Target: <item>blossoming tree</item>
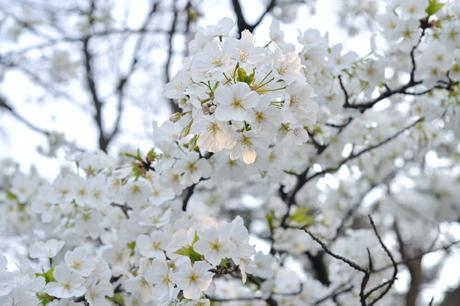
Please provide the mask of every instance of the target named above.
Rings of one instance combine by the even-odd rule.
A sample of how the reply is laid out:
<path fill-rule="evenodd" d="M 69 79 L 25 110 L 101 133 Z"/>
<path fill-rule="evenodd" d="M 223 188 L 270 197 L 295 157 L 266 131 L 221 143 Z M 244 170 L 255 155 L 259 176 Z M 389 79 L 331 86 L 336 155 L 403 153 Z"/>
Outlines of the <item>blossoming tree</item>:
<path fill-rule="evenodd" d="M 165 87 L 164 96 L 174 102 L 177 111 L 163 124 L 154 123 L 152 148 L 148 151 L 125 152 L 119 157 L 100 152 L 86 152 L 74 147 L 65 148 L 72 167 L 64 169 L 54 181 L 45 180 L 36 173 L 22 174 L 13 163 L 3 162 L 0 195 L 0 214 L 3 225 L 17 241 L 0 259 L 0 304 L 26 306 L 103 305 L 362 305 L 451 305 L 448 296 L 424 301 L 420 294 L 424 272 L 421 259 L 433 252 L 447 259 L 459 243 L 453 229 L 460 219 L 459 133 L 460 125 L 460 6 L 458 2 L 405 0 L 385 2 L 384 10 L 376 16 L 377 29 L 372 39 L 372 52 L 364 56 L 347 51 L 314 28 L 299 34 L 297 46 L 285 41 L 278 20 L 270 25 L 270 41 L 263 45 L 254 44 L 253 26 L 244 19 L 239 2 L 233 0 L 238 22 L 228 18 L 198 31 L 190 43 L 182 68 Z M 394 284 L 405 277 L 410 276 L 405 289 Z M 235 26 L 241 31 L 238 37 L 232 34 Z"/>

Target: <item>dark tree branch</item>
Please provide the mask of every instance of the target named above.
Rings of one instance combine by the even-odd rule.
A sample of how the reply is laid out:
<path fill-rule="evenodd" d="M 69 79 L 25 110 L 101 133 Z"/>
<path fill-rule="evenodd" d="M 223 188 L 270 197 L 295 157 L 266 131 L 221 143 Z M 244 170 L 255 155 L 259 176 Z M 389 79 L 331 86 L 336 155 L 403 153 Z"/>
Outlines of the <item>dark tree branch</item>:
<path fill-rule="evenodd" d="M 385 288 L 377 297 L 368 304 L 370 306 L 374 305 L 386 295 L 389 291 L 397 278 L 398 270 L 398 266 L 392 254 L 384 243 L 379 233 L 371 216 L 369 215 L 368 217 L 373 230 L 378 239 L 379 242 L 382 248 L 385 252 L 389 258 L 392 264 L 393 268 L 393 273 L 391 279 L 377 286 L 369 291 L 365 296 L 366 298 L 376 291 L 385 286 Z"/>
<path fill-rule="evenodd" d="M 232 0 L 232 4 L 237 20 L 237 25 L 239 36 L 245 30 L 250 30 L 248 31 L 253 32 L 256 27 L 261 23 L 268 13 L 270 13 L 275 7 L 278 1 L 274 0 L 270 0 L 264 11 L 260 16 L 255 23 L 251 24 L 248 23 L 244 16 L 240 1 L 238 0 Z"/>
<path fill-rule="evenodd" d="M 128 206 L 129 205 L 123 204 L 111 203 L 110 205 L 114 207 L 120 208 L 127 219 L 129 219 L 129 211 L 132 210 L 132 207 Z"/>
<path fill-rule="evenodd" d="M 346 108 L 358 109 L 362 113 L 371 108 L 376 104 L 385 99 L 398 94 L 415 96 L 424 95 L 430 93 L 436 89 L 451 90 L 453 82 L 449 79 L 449 83 L 439 79 L 438 84 L 426 90 L 418 92 L 413 92 L 408 90 L 424 83 L 423 81 L 415 79 L 415 74 L 417 69 L 417 65 L 415 57 L 415 53 L 419 46 L 426 32 L 426 29 L 431 25 L 422 19 L 421 24 L 422 31 L 418 41 L 412 48 L 410 52 L 411 69 L 409 73 L 410 77 L 407 83 L 397 88 L 392 89 L 387 85 L 385 83 L 385 91 L 375 98 L 368 101 L 357 103 L 351 103 L 351 97 L 345 86 L 341 75 L 338 76 L 339 85 L 344 95 L 344 100 L 343 107 Z"/>
<path fill-rule="evenodd" d="M 187 209 L 188 203 L 190 199 L 194 192 L 195 188 L 197 184 L 195 183 L 185 189 L 182 194 L 182 211 L 184 211 L 184 213 Z"/>
<path fill-rule="evenodd" d="M 327 173 L 335 172 L 348 162 L 357 158 L 366 153 L 385 145 L 395 139 L 406 131 L 410 129 L 418 124 L 424 120 L 423 116 L 409 125 L 405 127 L 389 137 L 378 143 L 367 147 L 355 153 L 351 153 L 348 157 L 344 159 L 336 166 L 327 168 L 321 171 L 315 173 L 305 179 L 305 183 L 311 180 L 324 175 Z"/>
<path fill-rule="evenodd" d="M 287 219 L 290 213 L 290 208 L 295 202 L 295 197 L 297 193 L 305 184 L 314 179 L 320 177 L 324 176 L 325 174 L 335 172 L 348 162 L 359 157 L 364 154 L 385 145 L 393 140 L 405 132 L 424 120 L 423 116 L 412 123 L 391 136 L 376 144 L 370 146 L 360 151 L 355 153 L 351 153 L 348 157 L 344 159 L 336 166 L 327 168 L 321 171 L 315 173 L 307 177 L 309 170 L 308 166 L 305 171 L 299 174 L 293 173 L 288 173 L 297 177 L 297 181 L 293 191 L 288 194 L 284 192 L 284 187 L 280 186 L 279 190 L 279 194 L 282 200 L 287 204 L 288 208 L 287 212 L 282 218 L 281 222 L 282 226 L 286 224 Z"/>
<path fill-rule="evenodd" d="M 170 69 L 171 63 L 173 56 L 173 40 L 176 33 L 176 29 L 178 18 L 177 0 L 173 0 L 172 6 L 173 14 L 171 25 L 168 33 L 167 44 L 167 58 L 164 67 L 164 75 L 165 83 L 168 83 L 170 80 Z M 181 111 L 179 107 L 173 99 L 167 99 L 172 113 L 176 113 Z"/>
<path fill-rule="evenodd" d="M 247 22 L 243 14 L 242 8 L 239 0 L 232 0 L 232 3 L 234 11 L 236 16 L 237 21 L 237 25 L 239 36 L 246 29 L 251 31 L 251 27 Z"/>
<path fill-rule="evenodd" d="M 280 195 L 283 200 L 287 205 L 287 210 L 285 214 L 283 216 L 281 220 L 281 225 L 282 227 L 286 227 L 288 218 L 290 215 L 292 206 L 295 205 L 296 201 L 295 197 L 299 190 L 304 186 L 305 182 L 305 177 L 307 176 L 310 169 L 308 166 L 303 173 L 297 175 L 297 181 L 292 191 L 287 194 L 284 193 L 284 187 L 280 185 L 279 193 L 280 191 Z"/>
<path fill-rule="evenodd" d="M 315 133 L 307 129 L 307 134 L 308 132 L 310 142 L 312 143 L 317 151 L 317 154 L 321 154 L 327 147 L 327 146 L 328 145 L 319 143 L 319 142 L 315 137 Z"/>
<path fill-rule="evenodd" d="M 341 261 L 349 266 L 353 269 L 360 272 L 367 274 L 369 273 L 368 269 L 364 268 L 358 264 L 353 261 L 342 256 L 331 251 L 325 242 L 324 242 L 314 234 L 306 227 L 305 226 L 300 228 L 298 227 L 289 227 L 287 228 L 300 229 L 307 233 L 315 242 L 319 244 L 325 253 L 338 260 Z"/>
<path fill-rule="evenodd" d="M 333 292 L 329 294 L 324 297 L 319 299 L 320 300 L 315 301 L 313 305 L 320 305 L 330 299 L 334 300 L 339 296 L 341 295 L 352 291 L 354 287 L 353 285 L 349 286 L 345 286 L 345 288 L 343 288 L 344 286 L 344 284 L 342 284 L 336 289 L 332 291 Z"/>
<path fill-rule="evenodd" d="M 324 260 L 324 252 L 318 252 L 318 253 L 314 255 L 309 252 L 306 252 L 306 254 L 311 263 L 313 270 L 315 274 L 315 278 L 319 281 L 325 286 L 329 286 L 331 283 L 329 279 L 329 275 L 328 268 Z"/>
<path fill-rule="evenodd" d="M 375 226 L 373 219 L 369 215 L 369 220 L 380 245 L 390 259 L 393 269 L 393 274 L 390 280 L 384 282 L 369 290 L 366 290 L 367 285 L 370 278 L 371 274 L 376 272 L 372 267 L 372 263 L 369 250 L 368 249 L 369 267 L 365 268 L 362 266 L 351 260 L 331 251 L 327 244 L 310 231 L 306 226 L 302 227 L 288 227 L 291 228 L 300 229 L 307 233 L 314 241 L 320 245 L 323 251 L 332 257 L 344 263 L 356 271 L 363 273 L 359 295 L 361 306 L 373 306 L 387 294 L 393 285 L 396 279 L 398 271 L 398 266 L 393 256 L 383 241 Z M 370 296 L 382 288 L 383 288 L 379 295 L 370 302 L 367 301 Z"/>
<path fill-rule="evenodd" d="M 7 111 L 15 118 L 20 122 L 35 132 L 36 132 L 45 136 L 48 137 L 51 135 L 51 132 L 43 128 L 39 127 L 24 117 L 20 114 L 9 104 L 7 102 L 1 95 L 0 98 L 0 109 L 4 109 Z"/>
<path fill-rule="evenodd" d="M 87 36 L 82 42 L 83 46 L 82 48 L 84 64 L 84 68 L 86 80 L 86 84 L 89 90 L 92 104 L 94 111 L 93 118 L 97 128 L 98 132 L 98 145 L 101 150 L 105 152 L 107 151 L 108 143 L 107 138 L 105 134 L 104 128 L 102 111 L 103 103 L 100 98 L 99 95 L 95 79 L 93 65 L 93 56 L 90 50 L 89 44 L 91 36 Z M 96 8 L 95 0 L 91 0 L 89 9 L 87 13 L 88 22 L 91 29 L 94 22 L 94 17 L 93 15 Z"/>
<path fill-rule="evenodd" d="M 182 211 L 186 212 L 189 201 L 193 194 L 195 190 L 196 185 L 197 185 L 202 181 L 209 179 L 201 177 L 198 182 L 191 185 L 184 189 L 182 193 Z M 200 153 L 200 157 L 204 158 L 205 159 L 210 159 L 213 155 L 213 153 L 209 152 L 202 156 Z"/>

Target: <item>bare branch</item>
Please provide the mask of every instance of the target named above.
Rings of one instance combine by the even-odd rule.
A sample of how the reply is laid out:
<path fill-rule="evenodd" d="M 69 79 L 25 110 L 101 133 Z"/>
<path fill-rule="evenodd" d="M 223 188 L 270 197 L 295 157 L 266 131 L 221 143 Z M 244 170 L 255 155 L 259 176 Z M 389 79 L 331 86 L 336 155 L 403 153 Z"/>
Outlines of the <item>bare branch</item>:
<path fill-rule="evenodd" d="M 9 104 L 7 102 L 0 94 L 0 109 L 4 109 L 7 111 L 15 118 L 20 122 L 32 130 L 47 137 L 51 136 L 51 132 L 43 128 L 39 127 L 24 117 L 20 114 Z"/>
<path fill-rule="evenodd" d="M 311 180 L 329 173 L 337 171 L 342 166 L 348 162 L 357 158 L 366 153 L 385 145 L 395 139 L 406 131 L 410 129 L 418 124 L 423 121 L 424 121 L 424 117 L 419 118 L 409 125 L 405 127 L 389 137 L 373 145 L 371 145 L 355 153 L 351 153 L 348 157 L 344 159 L 336 166 L 327 168 L 321 171 L 315 173 L 305 179 L 305 183 Z"/>
<path fill-rule="evenodd" d="M 428 254 L 440 251 L 447 251 L 456 246 L 460 244 L 460 240 L 455 240 L 443 246 L 437 248 L 433 248 L 429 250 L 425 251 L 422 252 L 414 256 L 408 256 L 407 258 L 397 262 L 397 265 L 404 265 L 412 261 L 416 261 L 419 260 Z M 382 267 L 373 270 L 377 273 L 393 267 L 392 263 L 391 265 L 386 265 Z"/>
<path fill-rule="evenodd" d="M 94 110 L 93 118 L 95 122 L 98 132 L 98 141 L 99 149 L 106 152 L 107 150 L 108 144 L 104 129 L 102 110 L 103 104 L 99 96 L 94 74 L 93 65 L 93 56 L 90 50 L 89 44 L 91 36 L 87 36 L 82 42 L 82 50 L 83 54 L 86 83 L 90 93 L 91 100 Z M 90 0 L 90 7 L 87 13 L 88 22 L 90 26 L 94 23 L 94 18 L 93 14 L 95 9 L 95 0 Z"/>
<path fill-rule="evenodd" d="M 316 242 L 317 242 L 326 253 L 336 259 L 343 262 L 355 270 L 366 274 L 370 272 L 369 271 L 353 261 L 333 252 L 330 250 L 326 243 L 325 243 L 319 238 L 315 235 L 306 227 L 289 227 L 287 228 L 300 229 L 304 231 Z"/>
<path fill-rule="evenodd" d="M 278 1 L 274 0 L 270 0 L 264 11 L 259 17 L 255 23 L 251 24 L 248 23 L 245 18 L 242 9 L 241 4 L 239 0 L 232 0 L 232 3 L 235 14 L 237 19 L 237 24 L 239 36 L 244 30 L 248 30 L 252 32 L 253 32 L 256 27 L 261 23 L 268 13 L 270 13 L 275 7 Z"/>
<path fill-rule="evenodd" d="M 343 294 L 347 293 L 353 290 L 354 286 L 353 285 L 344 287 L 344 285 L 342 284 L 336 289 L 332 291 L 333 292 L 329 294 L 324 297 L 319 299 L 316 301 L 315 301 L 313 305 L 320 305 L 330 299 L 334 300 L 336 298 L 340 295 Z"/>
<path fill-rule="evenodd" d="M 129 205 L 123 204 L 111 203 L 110 205 L 114 207 L 117 207 L 121 209 L 123 213 L 126 217 L 128 220 L 129 218 L 129 211 L 132 210 L 132 207 L 128 206 Z"/>
<path fill-rule="evenodd" d="M 170 68 L 173 55 L 173 39 L 176 32 L 176 29 L 178 18 L 177 0 L 173 0 L 173 15 L 171 24 L 170 29 L 168 33 L 167 46 L 168 46 L 167 51 L 167 59 L 164 66 L 164 75 L 165 83 L 168 83 L 170 80 Z M 172 113 L 180 112 L 180 109 L 173 99 L 167 99 Z"/>
<path fill-rule="evenodd" d="M 392 276 L 390 280 L 370 290 L 365 296 L 366 298 L 368 297 L 374 292 L 379 289 L 383 286 L 387 287 L 373 300 L 368 304 L 370 306 L 375 304 L 385 296 L 389 291 L 393 285 L 397 277 L 398 271 L 398 266 L 392 254 L 384 243 L 379 233 L 371 216 L 369 215 L 368 217 L 374 232 L 377 237 L 380 244 L 382 248 L 390 259 L 393 266 L 393 272 Z"/>
<path fill-rule="evenodd" d="M 50 39 L 44 42 L 19 49 L 18 50 L 10 51 L 2 56 L 2 58 L 9 58 L 25 54 L 31 51 L 42 49 L 50 48 L 60 44 L 71 43 L 82 43 L 86 39 L 90 37 L 97 38 L 95 37 L 100 37 L 118 35 L 151 35 L 166 34 L 166 32 L 160 29 L 138 29 L 122 28 L 120 29 L 111 29 L 100 31 L 94 31 L 89 35 L 85 35 L 76 37 L 66 36 L 54 39 Z"/>
<path fill-rule="evenodd" d="M 153 16 L 159 7 L 158 2 L 152 2 L 151 8 L 147 16 L 139 30 L 144 35 L 140 35 L 137 41 L 128 71 L 125 75 L 120 76 L 116 89 L 118 97 L 117 98 L 117 114 L 112 131 L 107 137 L 107 146 L 120 131 L 121 120 L 124 112 L 124 107 L 125 89 L 129 82 L 131 76 L 132 76 L 136 69 L 140 60 L 140 54 L 146 37 L 145 32 L 148 28 Z"/>

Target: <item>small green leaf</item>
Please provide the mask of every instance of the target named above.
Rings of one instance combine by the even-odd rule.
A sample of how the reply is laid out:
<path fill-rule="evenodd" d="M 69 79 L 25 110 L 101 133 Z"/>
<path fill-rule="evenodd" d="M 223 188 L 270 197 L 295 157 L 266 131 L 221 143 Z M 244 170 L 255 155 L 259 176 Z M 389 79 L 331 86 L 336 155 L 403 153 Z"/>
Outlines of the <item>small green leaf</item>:
<path fill-rule="evenodd" d="M 38 300 L 40 301 L 41 305 L 45 306 L 47 305 L 54 300 L 54 297 L 51 296 L 45 293 L 38 293 L 37 296 Z"/>
<path fill-rule="evenodd" d="M 108 300 L 116 304 L 117 305 L 121 306 L 125 306 L 124 298 L 123 294 L 119 293 L 115 293 L 112 297 L 106 297 Z"/>
<path fill-rule="evenodd" d="M 253 69 L 251 74 L 247 76 L 247 72 L 242 68 L 240 66 L 237 70 L 237 77 L 236 81 L 239 82 L 243 82 L 249 84 L 247 85 L 251 85 L 253 83 L 255 76 L 255 69 Z"/>
<path fill-rule="evenodd" d="M 54 277 L 53 272 L 54 274 L 54 268 L 52 268 L 47 271 L 48 272 L 40 273 L 36 273 L 35 276 L 38 277 L 42 277 L 44 278 L 46 283 L 47 283 L 51 282 L 55 280 Z"/>
<path fill-rule="evenodd" d="M 138 161 L 142 161 L 141 152 L 139 148 L 137 148 L 136 154 L 136 158 Z"/>
<path fill-rule="evenodd" d="M 136 179 L 140 177 L 145 175 L 145 171 L 144 167 L 140 164 L 137 163 L 133 165 L 132 169 L 132 173 L 133 175 Z"/>
<path fill-rule="evenodd" d="M 192 263 L 193 263 L 196 261 L 200 261 L 204 260 L 204 256 L 203 255 L 198 253 L 194 250 L 192 246 L 187 246 L 189 247 L 184 247 L 176 251 L 176 254 L 189 257 Z"/>
<path fill-rule="evenodd" d="M 309 208 L 305 207 L 298 207 L 294 213 L 294 214 L 289 217 L 289 220 L 297 223 L 302 226 L 308 226 L 313 224 L 314 222 L 314 218 Z"/>
<path fill-rule="evenodd" d="M 275 228 L 274 219 L 275 218 L 274 213 L 273 211 L 270 211 L 270 213 L 266 215 L 266 219 L 271 233 L 272 232 L 273 232 Z"/>
<path fill-rule="evenodd" d="M 136 241 L 132 241 L 128 243 L 127 246 L 129 249 L 133 251 L 134 249 L 135 251 L 136 245 Z"/>
<path fill-rule="evenodd" d="M 241 67 L 237 69 L 237 81 L 242 82 L 246 82 L 247 76 L 247 74 L 245 70 Z"/>
<path fill-rule="evenodd" d="M 137 159 L 136 155 L 133 154 L 128 152 L 123 152 L 122 154 L 123 156 L 135 159 Z"/>
<path fill-rule="evenodd" d="M 244 131 L 250 131 L 252 129 L 249 123 L 245 121 L 243 122 L 244 126 L 243 127 Z"/>
<path fill-rule="evenodd" d="M 197 147 L 198 135 L 194 135 L 194 136 L 189 142 L 186 147 L 189 151 L 192 151 L 196 149 Z"/>
<path fill-rule="evenodd" d="M 252 71 L 252 72 L 247 78 L 247 80 L 248 84 L 252 84 L 255 78 L 255 70 L 256 72 L 255 67 Z"/>
<path fill-rule="evenodd" d="M 192 245 L 199 240 L 199 237 L 196 231 L 194 237 L 194 238 L 192 242 Z"/>
<path fill-rule="evenodd" d="M 19 203 L 18 201 L 17 205 L 19 213 L 20 212 L 24 212 L 26 208 L 26 204 L 24 203 Z"/>
<path fill-rule="evenodd" d="M 9 200 L 13 201 L 17 201 L 17 196 L 13 193 L 10 191 L 6 191 L 6 198 Z"/>
<path fill-rule="evenodd" d="M 425 11 L 428 15 L 429 16 L 436 14 L 437 12 L 445 6 L 445 3 L 443 3 L 437 0 L 429 0 L 429 4 Z"/>
<path fill-rule="evenodd" d="M 148 162 L 152 162 L 156 160 L 158 157 L 158 156 L 154 149 L 151 149 L 147 154 L 146 158 Z"/>
<path fill-rule="evenodd" d="M 194 120 L 190 120 L 187 125 L 183 128 L 179 136 L 179 138 L 183 138 L 187 136 L 188 135 L 189 135 L 193 121 Z"/>

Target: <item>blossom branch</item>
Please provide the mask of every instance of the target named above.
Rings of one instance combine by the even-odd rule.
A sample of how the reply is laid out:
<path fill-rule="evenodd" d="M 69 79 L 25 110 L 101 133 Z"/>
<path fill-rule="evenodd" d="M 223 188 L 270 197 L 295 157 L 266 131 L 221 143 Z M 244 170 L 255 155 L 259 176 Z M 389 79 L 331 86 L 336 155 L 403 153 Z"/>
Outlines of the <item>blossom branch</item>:
<path fill-rule="evenodd" d="M 340 167 L 344 165 L 348 162 L 357 158 L 366 153 L 385 145 L 395 139 L 406 131 L 408 130 L 425 120 L 423 116 L 409 125 L 405 127 L 389 137 L 373 145 L 367 147 L 355 153 L 351 153 L 348 157 L 344 159 L 336 166 L 327 168 L 321 171 L 315 173 L 305 179 L 305 183 L 315 178 L 323 176 L 324 174 L 337 171 Z"/>
<path fill-rule="evenodd" d="M 412 48 L 409 55 L 410 56 L 411 64 L 410 77 L 407 83 L 397 88 L 392 89 L 387 85 L 385 85 L 385 91 L 375 98 L 365 102 L 357 103 L 351 103 L 351 98 L 349 93 L 345 86 L 341 75 L 338 76 L 339 85 L 344 95 L 344 100 L 343 107 L 357 109 L 363 114 L 367 109 L 371 108 L 376 104 L 385 99 L 398 94 L 407 95 L 424 95 L 429 93 L 436 89 L 442 89 L 450 91 L 452 88 L 452 81 L 450 80 L 447 85 L 442 85 L 442 80 L 438 80 L 438 84 L 426 90 L 419 92 L 411 92 L 407 90 L 422 84 L 424 82 L 415 79 L 415 75 L 417 68 L 417 64 L 415 58 L 415 53 L 419 46 L 426 32 L 426 30 L 429 25 L 423 25 L 428 23 L 422 23 L 421 24 L 422 31 L 418 41 Z"/>

